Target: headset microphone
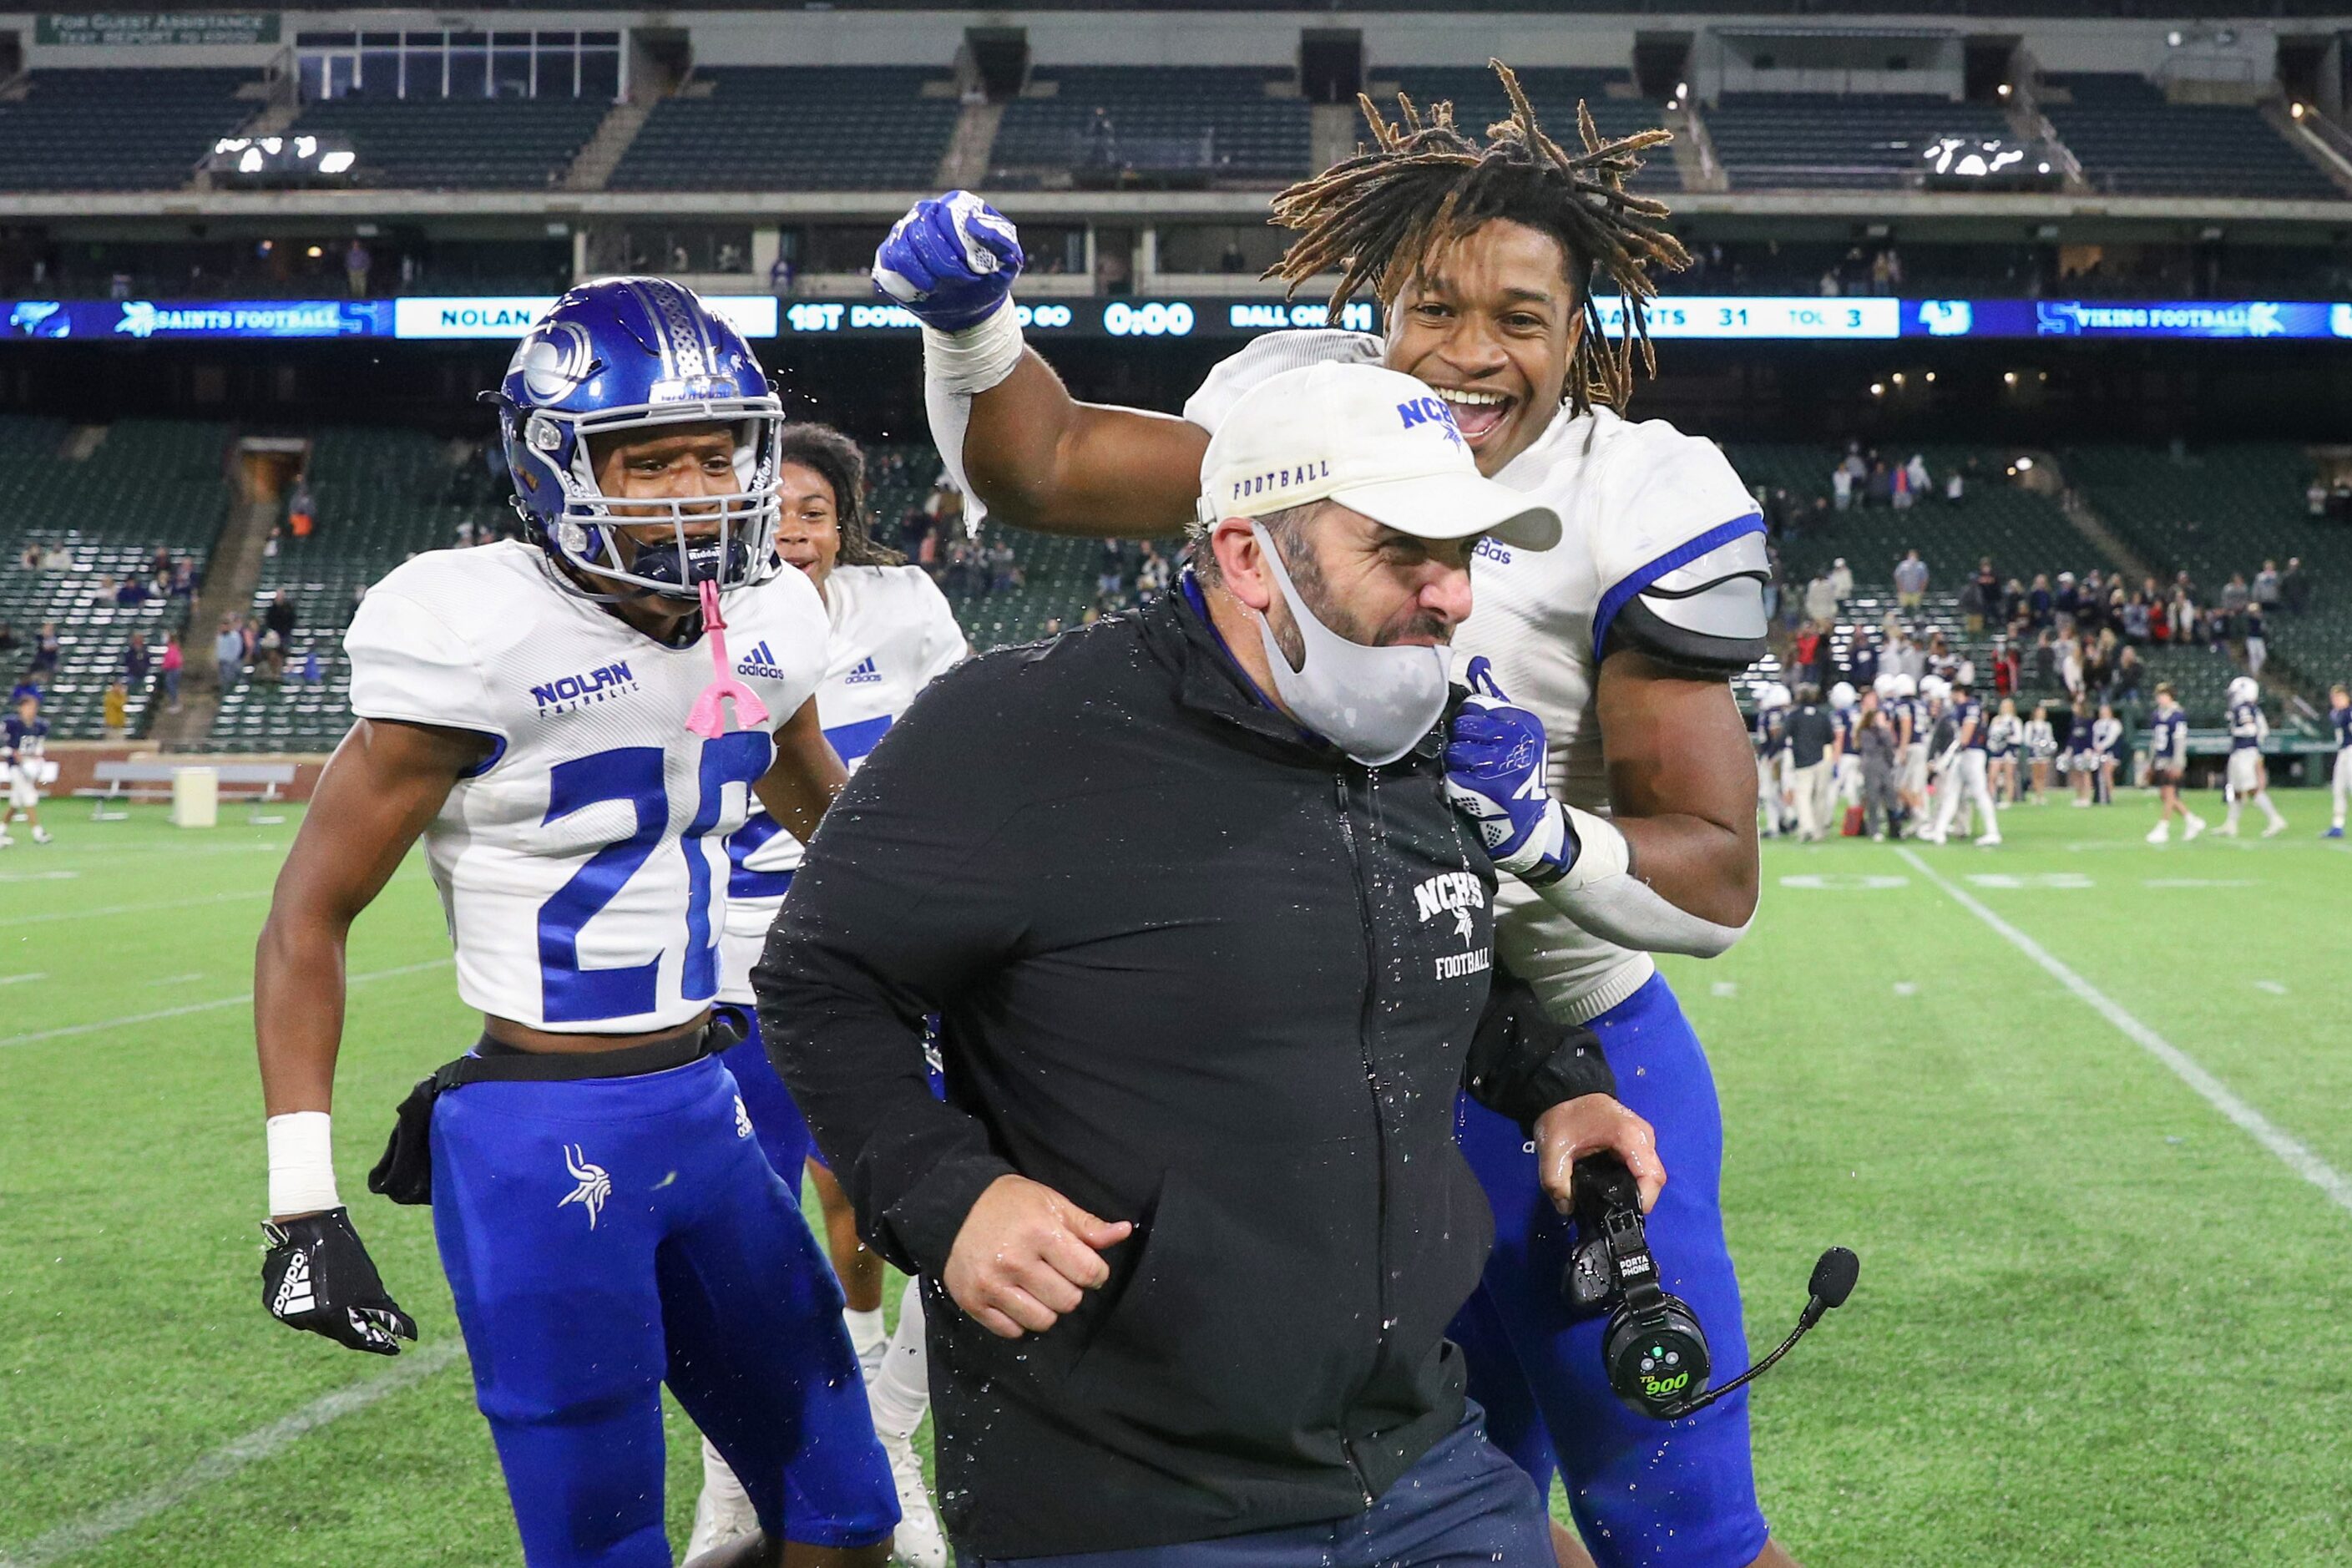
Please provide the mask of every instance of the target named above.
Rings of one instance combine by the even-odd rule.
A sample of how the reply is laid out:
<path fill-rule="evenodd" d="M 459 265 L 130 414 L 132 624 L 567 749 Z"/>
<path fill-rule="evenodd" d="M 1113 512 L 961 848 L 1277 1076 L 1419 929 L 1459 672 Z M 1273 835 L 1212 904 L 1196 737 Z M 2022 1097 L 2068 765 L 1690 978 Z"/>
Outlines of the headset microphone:
<path fill-rule="evenodd" d="M 1562 1283 L 1563 1298 L 1576 1317 L 1610 1314 L 1603 1342 L 1604 1367 L 1612 1389 L 1627 1405 L 1655 1419 L 1675 1420 L 1704 1408 L 1771 1368 L 1828 1311 L 1845 1303 L 1858 1279 L 1857 1255 L 1842 1247 L 1829 1248 L 1818 1259 L 1809 1281 L 1809 1301 L 1788 1339 L 1744 1373 L 1717 1388 L 1706 1387 L 1711 1361 L 1704 1332 L 1688 1305 L 1662 1289 L 1660 1273 L 1648 1249 L 1635 1183 L 1618 1158 L 1604 1152 L 1577 1161 L 1573 1180 L 1578 1242 Z"/>

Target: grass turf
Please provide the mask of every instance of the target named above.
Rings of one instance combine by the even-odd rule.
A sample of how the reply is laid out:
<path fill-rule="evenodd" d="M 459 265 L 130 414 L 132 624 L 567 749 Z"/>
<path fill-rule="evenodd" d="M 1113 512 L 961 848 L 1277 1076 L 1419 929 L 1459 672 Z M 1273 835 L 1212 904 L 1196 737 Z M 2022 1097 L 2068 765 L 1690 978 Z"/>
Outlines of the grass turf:
<path fill-rule="evenodd" d="M 1864 1259 L 1855 1299 L 1759 1387 L 1754 1403 L 1759 1482 L 1779 1537 L 1809 1563 L 2352 1563 L 2352 1317 L 2340 1310 L 2352 1218 L 1887 845 L 1769 846 L 1762 917 L 1725 959 L 1667 967 L 1714 1060 L 1727 1115 L 1727 1212 L 1759 1350 L 1785 1331 L 1818 1249 L 1840 1240 Z M 388 1369 L 267 1322 L 257 1298 L 262 1163 L 248 1006 L 251 942 L 292 825 L 176 833 L 152 810 L 101 825 L 56 808 L 54 847 L 0 851 L 0 1562 L 126 1500 L 172 1489 L 169 1504 L 55 1562 L 240 1565 L 515 1563 L 519 1552 L 490 1445 L 458 1364 L 416 1380 L 240 1468 L 200 1468 L 234 1441 Z M 2014 809 L 2002 850 L 1920 850 L 1921 858 L 2204 1066 L 2262 1114 L 2338 1170 L 2352 1170 L 2352 1059 L 2337 1020 L 2352 1001 L 2350 862 L 2315 834 L 2321 797 L 2286 794 L 2292 837 L 2145 847 L 2147 807 Z M 354 933 L 352 1021 L 339 1084 L 341 1179 L 385 1275 L 432 1344 L 457 1336 L 425 1214 L 364 1195 L 363 1174 L 405 1087 L 468 1041 L 477 1025 L 455 997 L 436 900 L 413 859 Z M 672 1411 L 668 1515 L 681 1541 L 699 1472 L 690 1434 Z"/>

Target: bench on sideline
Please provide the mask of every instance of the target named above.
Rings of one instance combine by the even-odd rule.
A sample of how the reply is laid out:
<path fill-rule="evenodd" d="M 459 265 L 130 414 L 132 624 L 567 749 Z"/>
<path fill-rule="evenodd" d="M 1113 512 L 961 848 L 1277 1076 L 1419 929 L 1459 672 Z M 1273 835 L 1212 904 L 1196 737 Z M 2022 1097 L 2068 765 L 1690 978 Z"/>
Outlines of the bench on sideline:
<path fill-rule="evenodd" d="M 217 773 L 223 799 L 228 799 L 231 789 L 253 792 L 237 797 L 250 801 L 257 809 L 251 820 L 256 826 L 283 819 L 259 816 L 258 807 L 284 799 L 280 790 L 294 784 L 298 770 L 292 763 L 211 763 L 200 762 L 112 761 L 97 763 L 92 774 L 104 788 L 81 788 L 74 794 L 95 798 L 92 821 L 124 819 L 126 813 L 107 811 L 109 802 L 144 799 L 170 799 L 174 774 L 184 767 L 212 767 Z"/>

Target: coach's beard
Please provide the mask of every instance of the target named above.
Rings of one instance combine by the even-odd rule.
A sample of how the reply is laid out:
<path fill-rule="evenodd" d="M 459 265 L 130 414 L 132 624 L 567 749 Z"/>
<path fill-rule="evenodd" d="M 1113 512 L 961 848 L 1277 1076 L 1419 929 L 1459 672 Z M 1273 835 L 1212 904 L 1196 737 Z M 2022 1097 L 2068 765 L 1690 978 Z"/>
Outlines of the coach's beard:
<path fill-rule="evenodd" d="M 1276 692 L 1297 721 L 1364 765 L 1378 766 L 1396 761 L 1426 736 L 1443 713 L 1448 693 L 1449 654 L 1445 647 L 1404 644 L 1373 647 L 1345 637 L 1327 627 L 1305 604 L 1270 536 L 1254 521 L 1252 530 L 1296 628 L 1299 657 L 1295 666 L 1265 614 L 1255 611 Z"/>

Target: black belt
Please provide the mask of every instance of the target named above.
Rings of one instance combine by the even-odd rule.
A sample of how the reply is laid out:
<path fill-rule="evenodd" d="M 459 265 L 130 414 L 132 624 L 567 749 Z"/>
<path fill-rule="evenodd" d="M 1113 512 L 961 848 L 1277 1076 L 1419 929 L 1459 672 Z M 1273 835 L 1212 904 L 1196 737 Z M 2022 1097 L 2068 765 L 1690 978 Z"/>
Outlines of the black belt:
<path fill-rule="evenodd" d="M 383 1153 L 368 1177 L 369 1189 L 403 1205 L 429 1205 L 432 1194 L 430 1134 L 433 1108 L 440 1095 L 467 1084 L 488 1081 L 564 1081 L 642 1076 L 668 1070 L 727 1050 L 745 1037 L 738 1019 L 721 1011 L 698 1026 L 635 1045 L 597 1051 L 538 1052 L 518 1047 L 483 1034 L 472 1053 L 446 1064 L 417 1084 L 397 1108 L 395 1124 Z"/>

